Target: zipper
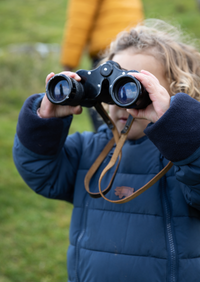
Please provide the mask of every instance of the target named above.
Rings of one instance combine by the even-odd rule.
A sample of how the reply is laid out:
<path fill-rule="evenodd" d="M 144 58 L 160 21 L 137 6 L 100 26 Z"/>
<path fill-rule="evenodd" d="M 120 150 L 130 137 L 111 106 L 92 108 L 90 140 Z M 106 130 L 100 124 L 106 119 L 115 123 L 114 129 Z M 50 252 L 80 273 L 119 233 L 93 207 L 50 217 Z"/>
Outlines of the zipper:
<path fill-rule="evenodd" d="M 171 220 L 172 214 L 171 216 L 171 211 L 169 199 L 167 190 L 165 185 L 166 177 L 162 177 L 164 178 L 161 178 L 161 182 L 163 194 L 164 212 L 166 228 L 166 235 L 168 251 L 169 255 L 168 268 L 168 277 L 167 281 L 172 282 L 177 282 L 177 252 L 175 246 L 175 241 L 174 237 L 172 224 Z"/>
<path fill-rule="evenodd" d="M 79 235 L 77 240 L 76 247 L 76 258 L 75 269 L 76 281 L 79 282 L 79 270 L 78 266 L 79 258 L 79 248 L 80 244 L 85 232 L 86 226 L 87 215 L 88 209 L 88 203 L 86 203 L 85 208 L 84 214 L 83 217 L 83 225 L 82 230 Z"/>

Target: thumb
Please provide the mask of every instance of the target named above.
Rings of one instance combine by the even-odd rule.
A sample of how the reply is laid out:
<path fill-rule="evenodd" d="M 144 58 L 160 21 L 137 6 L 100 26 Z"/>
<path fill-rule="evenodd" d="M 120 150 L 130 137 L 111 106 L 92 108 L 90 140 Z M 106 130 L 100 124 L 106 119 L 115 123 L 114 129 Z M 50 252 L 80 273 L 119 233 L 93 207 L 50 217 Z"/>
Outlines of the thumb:
<path fill-rule="evenodd" d="M 144 118 L 144 110 L 143 112 L 140 108 L 140 110 L 136 109 L 127 109 L 127 112 L 135 118 Z"/>
<path fill-rule="evenodd" d="M 77 115 L 82 113 L 82 107 L 81 106 L 78 106 L 74 107 L 70 107 L 71 114 L 73 114 Z"/>

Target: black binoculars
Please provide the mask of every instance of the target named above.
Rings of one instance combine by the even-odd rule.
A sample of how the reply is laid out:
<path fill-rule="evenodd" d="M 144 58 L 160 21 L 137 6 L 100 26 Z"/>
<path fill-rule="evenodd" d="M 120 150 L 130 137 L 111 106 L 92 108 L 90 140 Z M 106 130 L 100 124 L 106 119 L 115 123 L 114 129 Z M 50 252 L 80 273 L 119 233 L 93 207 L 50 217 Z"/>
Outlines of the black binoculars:
<path fill-rule="evenodd" d="M 109 104 L 115 104 L 120 107 L 125 108 L 134 108 L 138 109 L 145 108 L 151 103 L 148 93 L 141 83 L 134 77 L 128 74 L 129 72 L 138 72 L 134 70 L 128 71 L 121 68 L 119 64 L 113 61 L 107 61 L 95 69 L 89 71 L 87 70 L 79 70 L 76 72 L 81 78 L 80 82 L 63 74 L 58 74 L 52 77 L 47 84 L 46 89 L 46 93 L 49 100 L 53 103 L 59 105 L 68 105 L 75 106 L 80 105 L 84 107 L 93 107 L 96 103 L 101 102 Z"/>

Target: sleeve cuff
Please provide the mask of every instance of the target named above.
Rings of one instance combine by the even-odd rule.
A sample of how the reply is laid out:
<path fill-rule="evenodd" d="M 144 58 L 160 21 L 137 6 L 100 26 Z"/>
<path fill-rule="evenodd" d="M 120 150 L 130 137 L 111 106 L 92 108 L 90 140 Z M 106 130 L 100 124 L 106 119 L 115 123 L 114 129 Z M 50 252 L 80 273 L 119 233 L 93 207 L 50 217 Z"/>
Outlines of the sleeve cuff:
<path fill-rule="evenodd" d="M 165 158 L 174 162 L 179 162 L 188 158 L 200 147 L 200 103 L 196 100 L 192 98 L 188 95 L 183 93 L 177 93 L 174 97 L 167 112 L 154 124 L 152 124 L 146 128 L 144 132 L 148 137 L 157 147 L 161 153 Z"/>
<path fill-rule="evenodd" d="M 37 94 L 29 97 L 25 102 L 20 112 L 17 127 L 17 134 L 20 141 L 25 147 L 35 153 L 43 155 L 53 155 L 57 154 L 60 150 L 66 138 L 72 120 L 72 116 L 64 118 L 55 118 L 43 119 L 37 116 L 37 109 L 39 106 L 43 97 L 43 94 Z"/>

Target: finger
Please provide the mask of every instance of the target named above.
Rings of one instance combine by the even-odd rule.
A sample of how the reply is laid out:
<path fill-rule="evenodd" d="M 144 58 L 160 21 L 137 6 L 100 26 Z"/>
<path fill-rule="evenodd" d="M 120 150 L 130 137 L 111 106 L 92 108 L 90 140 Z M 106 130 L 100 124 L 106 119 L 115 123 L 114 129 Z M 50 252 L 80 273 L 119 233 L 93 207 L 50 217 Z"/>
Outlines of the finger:
<path fill-rule="evenodd" d="M 145 88 L 149 94 L 151 94 L 155 93 L 155 89 L 160 85 L 158 80 L 156 78 L 149 75 L 148 75 L 141 73 L 132 73 L 135 78 L 136 76 L 136 80 L 137 78 Z M 150 97 L 151 99 L 151 96 Z"/>
<path fill-rule="evenodd" d="M 140 74 L 143 74 L 147 76 L 152 78 L 153 79 L 158 83 L 159 83 L 159 81 L 156 76 L 155 76 L 151 73 L 145 70 L 141 70 L 139 73 L 135 72 L 131 72 L 127 74 L 130 74 L 136 77 L 136 78 L 139 77 L 140 79 Z"/>
<path fill-rule="evenodd" d="M 81 106 L 77 106 L 75 107 L 70 107 L 71 113 L 72 114 L 73 114 L 77 115 L 82 113 L 82 107 Z"/>
<path fill-rule="evenodd" d="M 140 74 L 141 73 L 142 73 L 153 78 L 154 79 L 159 83 L 160 83 L 156 76 L 155 76 L 151 73 L 145 70 L 141 70 Z"/>
<path fill-rule="evenodd" d="M 70 77 L 76 79 L 74 80 L 80 81 L 81 79 L 81 78 L 77 73 L 69 71 L 64 71 L 59 74 L 63 74 Z"/>
<path fill-rule="evenodd" d="M 75 115 L 73 114 L 77 115 L 82 113 L 82 107 L 80 106 L 73 107 L 71 106 L 65 106 L 57 105 L 55 106 L 54 104 L 54 116 L 57 117 L 65 117 L 71 115 Z"/>
<path fill-rule="evenodd" d="M 153 110 L 153 105 L 152 103 L 149 105 L 144 109 L 127 109 L 125 110 L 135 118 L 140 119 L 144 119 L 152 121 L 151 120 L 150 118 L 149 120 L 149 112 L 150 114 Z"/>
<path fill-rule="evenodd" d="M 48 74 L 45 81 L 47 85 L 47 82 L 56 74 L 54 72 L 50 72 L 52 73 Z"/>
<path fill-rule="evenodd" d="M 135 118 L 145 119 L 145 111 L 141 109 L 140 110 L 134 109 L 127 109 L 127 112 L 133 116 Z"/>

